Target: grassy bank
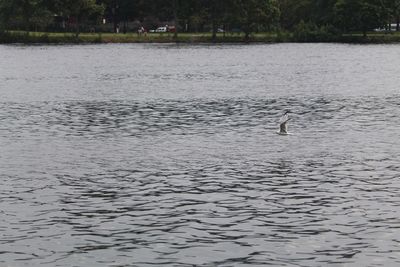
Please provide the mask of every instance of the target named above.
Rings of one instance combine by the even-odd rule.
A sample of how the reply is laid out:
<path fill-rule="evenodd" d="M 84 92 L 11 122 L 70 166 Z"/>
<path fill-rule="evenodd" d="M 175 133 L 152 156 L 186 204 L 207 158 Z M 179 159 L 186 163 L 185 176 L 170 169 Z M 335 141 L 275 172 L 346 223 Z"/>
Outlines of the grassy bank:
<path fill-rule="evenodd" d="M 0 36 L 0 43 L 171 43 L 175 42 L 182 43 L 208 43 L 212 42 L 212 38 L 211 33 L 180 33 L 176 39 L 174 37 L 172 33 L 149 33 L 145 35 L 140 35 L 132 33 L 123 34 L 105 33 L 82 33 L 77 36 L 73 33 L 63 33 L 27 32 L 10 31 Z M 216 42 L 244 42 L 245 38 L 244 34 L 224 34 L 218 33 Z M 277 34 L 267 33 L 253 35 L 249 41 L 252 42 L 276 42 L 277 38 Z"/>
<path fill-rule="evenodd" d="M 73 33 L 57 33 L 35 32 L 8 31 L 0 35 L 0 43 L 49 43 L 57 44 L 80 43 L 175 43 L 212 43 L 211 33 L 180 33 L 176 40 L 171 33 L 150 33 L 140 36 L 133 33 L 122 34 L 104 33 L 82 33 L 77 36 Z M 216 42 L 221 43 L 240 43 L 244 42 L 257 43 L 299 42 L 330 42 L 353 43 L 400 43 L 400 33 L 392 33 L 388 34 L 371 32 L 365 38 L 361 33 L 337 35 L 312 34 L 299 37 L 291 33 L 260 33 L 252 34 L 249 40 L 246 40 L 244 34 L 232 34 L 228 33 L 224 34 L 220 33 L 217 36 Z"/>

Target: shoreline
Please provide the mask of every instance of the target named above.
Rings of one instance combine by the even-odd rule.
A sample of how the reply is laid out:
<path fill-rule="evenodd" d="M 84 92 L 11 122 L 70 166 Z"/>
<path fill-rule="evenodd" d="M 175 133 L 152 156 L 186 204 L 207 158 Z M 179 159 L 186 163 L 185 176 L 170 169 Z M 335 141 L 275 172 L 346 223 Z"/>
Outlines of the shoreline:
<path fill-rule="evenodd" d="M 235 44 L 289 43 L 330 43 L 365 44 L 391 44 L 400 43 L 400 32 L 388 33 L 380 33 L 372 32 L 365 36 L 359 33 L 338 35 L 313 35 L 297 37 L 290 33 L 259 33 L 253 34 L 246 40 L 243 34 L 231 33 L 224 34 L 218 33 L 216 40 L 212 40 L 210 33 L 180 33 L 176 39 L 170 34 L 165 33 L 161 34 L 149 33 L 150 34 L 140 36 L 134 33 L 119 34 L 109 33 L 81 33 L 77 37 L 75 33 L 25 32 L 8 31 L 0 35 L 0 44 L 101 44 L 124 43 L 160 43 L 207 44 Z"/>

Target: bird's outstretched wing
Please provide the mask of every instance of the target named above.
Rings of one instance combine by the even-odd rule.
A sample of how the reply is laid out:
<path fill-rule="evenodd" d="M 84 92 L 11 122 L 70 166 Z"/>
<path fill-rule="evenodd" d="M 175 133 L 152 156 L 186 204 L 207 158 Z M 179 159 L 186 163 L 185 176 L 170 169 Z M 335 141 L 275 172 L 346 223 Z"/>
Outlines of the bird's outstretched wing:
<path fill-rule="evenodd" d="M 290 119 L 286 113 L 284 116 L 282 116 L 279 122 L 280 124 L 280 130 L 279 132 L 283 134 L 286 134 L 287 132 L 287 123 Z"/>
<path fill-rule="evenodd" d="M 284 115 L 280 118 L 279 123 L 281 124 L 289 120 L 288 115 L 286 114 Z"/>
<path fill-rule="evenodd" d="M 288 120 L 280 124 L 280 133 L 287 133 L 287 124 Z"/>

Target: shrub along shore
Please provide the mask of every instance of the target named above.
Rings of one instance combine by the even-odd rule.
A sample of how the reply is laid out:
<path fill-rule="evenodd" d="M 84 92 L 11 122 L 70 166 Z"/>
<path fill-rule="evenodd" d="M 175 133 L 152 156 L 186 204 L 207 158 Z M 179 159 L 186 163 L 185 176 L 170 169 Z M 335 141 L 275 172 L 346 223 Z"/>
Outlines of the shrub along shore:
<path fill-rule="evenodd" d="M 169 33 L 149 33 L 145 35 L 140 35 L 132 33 L 123 34 L 105 33 L 82 33 L 78 35 L 74 33 L 25 32 L 20 31 L 6 31 L 0 35 L 0 43 L 5 44 L 19 43 L 26 44 L 79 44 L 102 43 L 203 43 L 261 43 L 306 42 L 313 43 L 326 42 L 349 43 L 368 43 L 375 44 L 384 43 L 400 43 L 400 32 L 386 33 L 371 32 L 365 36 L 361 33 L 337 34 L 331 34 L 323 32 L 298 32 L 290 33 L 286 32 L 280 33 L 255 33 L 246 38 L 244 34 L 219 33 L 213 41 L 211 33 L 180 33 L 175 39 L 173 34 Z"/>

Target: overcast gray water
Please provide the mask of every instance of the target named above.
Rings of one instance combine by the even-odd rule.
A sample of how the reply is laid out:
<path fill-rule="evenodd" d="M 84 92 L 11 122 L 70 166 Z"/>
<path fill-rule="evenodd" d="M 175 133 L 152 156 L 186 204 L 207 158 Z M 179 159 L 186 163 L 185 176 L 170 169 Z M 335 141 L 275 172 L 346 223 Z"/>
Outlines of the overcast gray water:
<path fill-rule="evenodd" d="M 400 266 L 400 45 L 382 45 L 300 44 L 199 46 L 147 45 L 0 46 L 0 266 L 227 266 Z M 288 136 L 276 135 L 279 118 L 286 109 L 291 110 Z"/>

